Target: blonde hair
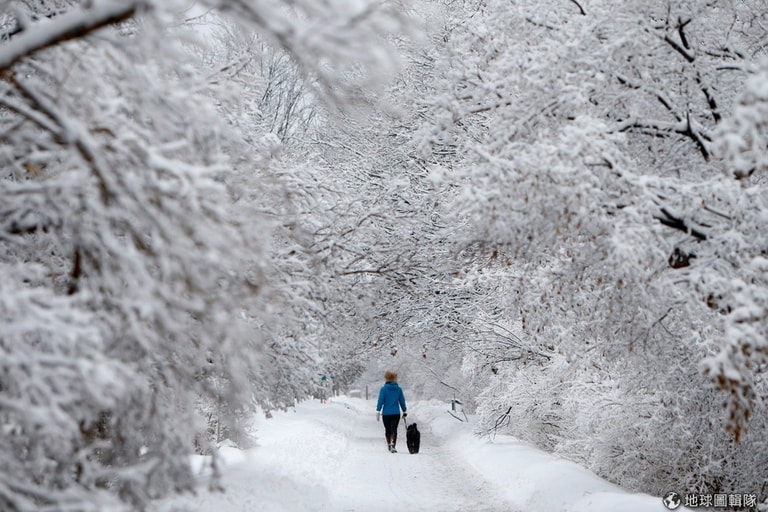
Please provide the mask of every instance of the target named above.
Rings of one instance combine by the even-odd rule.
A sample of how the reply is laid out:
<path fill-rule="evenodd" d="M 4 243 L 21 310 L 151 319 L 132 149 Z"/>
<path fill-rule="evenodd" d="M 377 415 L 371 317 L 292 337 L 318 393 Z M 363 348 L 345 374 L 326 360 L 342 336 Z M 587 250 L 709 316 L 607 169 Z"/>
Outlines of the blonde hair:
<path fill-rule="evenodd" d="M 398 377 L 397 373 L 395 371 L 391 370 L 387 370 L 384 375 L 386 383 L 387 382 L 396 382 Z"/>

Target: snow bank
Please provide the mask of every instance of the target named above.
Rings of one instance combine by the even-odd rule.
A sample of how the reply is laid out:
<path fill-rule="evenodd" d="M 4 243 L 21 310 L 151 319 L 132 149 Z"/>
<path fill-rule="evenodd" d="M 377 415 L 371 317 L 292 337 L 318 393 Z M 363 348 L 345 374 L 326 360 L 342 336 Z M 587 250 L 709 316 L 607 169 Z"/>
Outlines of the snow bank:
<path fill-rule="evenodd" d="M 432 401 L 412 404 L 411 421 L 418 422 L 422 431 L 428 429 L 430 434 L 439 437 L 446 446 L 496 487 L 506 500 L 525 512 L 641 512 L 666 511 L 661 498 L 644 494 L 630 493 L 608 482 L 575 463 L 557 457 L 509 436 L 499 435 L 492 440 L 475 436 L 472 423 L 461 422 L 449 414 L 450 404 Z M 688 510 L 682 507 L 678 511 Z"/>

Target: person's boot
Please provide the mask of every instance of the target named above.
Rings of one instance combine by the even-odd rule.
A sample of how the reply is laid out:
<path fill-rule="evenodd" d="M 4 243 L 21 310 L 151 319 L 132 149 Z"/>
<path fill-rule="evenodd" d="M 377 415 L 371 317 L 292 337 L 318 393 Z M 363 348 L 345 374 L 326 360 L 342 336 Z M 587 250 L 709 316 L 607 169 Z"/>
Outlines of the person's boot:
<path fill-rule="evenodd" d="M 396 446 L 397 435 L 396 433 L 391 436 L 391 445 L 390 443 L 391 449 L 389 450 L 393 453 L 397 453 Z"/>
<path fill-rule="evenodd" d="M 393 450 L 392 436 L 387 435 L 386 437 L 388 449 L 391 453 Z"/>

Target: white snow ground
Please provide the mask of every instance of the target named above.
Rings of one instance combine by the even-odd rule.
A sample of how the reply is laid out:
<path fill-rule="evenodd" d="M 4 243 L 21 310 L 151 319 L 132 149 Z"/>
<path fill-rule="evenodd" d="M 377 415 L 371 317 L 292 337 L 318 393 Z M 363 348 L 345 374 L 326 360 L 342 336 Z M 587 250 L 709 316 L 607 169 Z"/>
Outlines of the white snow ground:
<path fill-rule="evenodd" d="M 406 449 L 404 428 L 401 421 L 397 455 L 386 451 L 382 424 L 375 420 L 375 402 L 356 398 L 338 397 L 323 405 L 317 401 L 299 404 L 294 410 L 275 414 L 273 419 L 257 419 L 257 447 L 243 451 L 233 448 L 223 448 L 222 491 L 210 491 L 204 482 L 196 496 L 188 495 L 157 503 L 157 512 L 284 512 L 322 511 L 345 512 L 462 512 L 665 512 L 660 497 L 625 492 L 575 464 L 558 458 L 509 437 L 497 436 L 493 442 L 476 438 L 472 432 L 472 425 L 458 421 L 449 415 L 445 403 L 425 402 L 410 404 L 409 419 L 418 423 L 422 436 L 421 452 L 412 456 Z M 202 467 L 203 457 L 195 457 L 194 462 Z"/>

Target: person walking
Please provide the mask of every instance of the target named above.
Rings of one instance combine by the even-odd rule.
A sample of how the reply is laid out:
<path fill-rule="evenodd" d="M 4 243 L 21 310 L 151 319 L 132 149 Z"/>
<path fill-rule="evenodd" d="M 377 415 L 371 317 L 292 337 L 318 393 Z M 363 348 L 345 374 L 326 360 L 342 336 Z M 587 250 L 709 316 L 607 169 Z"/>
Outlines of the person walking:
<path fill-rule="evenodd" d="M 383 421 L 385 429 L 385 435 L 390 453 L 396 453 L 397 430 L 400 420 L 400 410 L 402 409 L 404 419 L 407 415 L 407 408 L 404 394 L 397 382 L 398 377 L 396 372 L 388 369 L 385 373 L 385 384 L 380 388 L 376 410 L 377 410 L 377 422 L 380 417 Z"/>

